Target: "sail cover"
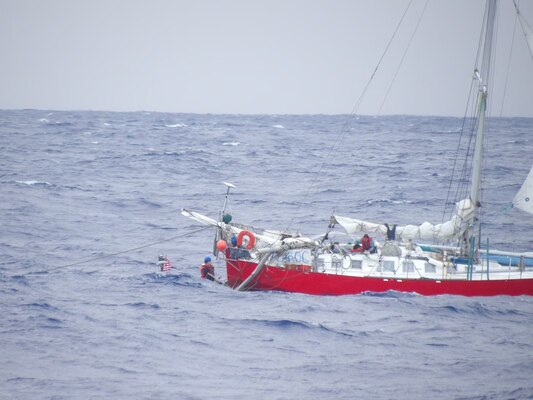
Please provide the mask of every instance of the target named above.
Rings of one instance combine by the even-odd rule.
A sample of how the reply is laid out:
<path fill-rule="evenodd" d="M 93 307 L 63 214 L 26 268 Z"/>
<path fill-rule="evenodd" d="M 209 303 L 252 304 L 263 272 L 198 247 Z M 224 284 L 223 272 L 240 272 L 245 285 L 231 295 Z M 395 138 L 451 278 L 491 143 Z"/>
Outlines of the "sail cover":
<path fill-rule="evenodd" d="M 475 209 L 469 199 L 465 199 L 456 204 L 456 214 L 448 221 L 436 225 L 426 222 L 420 225 L 414 225 L 396 226 L 396 239 L 410 240 L 411 239 L 436 240 L 445 240 L 457 237 L 462 234 L 475 215 Z M 345 229 L 348 234 L 354 234 L 359 232 L 378 233 L 386 235 L 388 230 L 385 224 L 374 223 L 341 216 L 334 216 L 335 221 Z"/>
<path fill-rule="evenodd" d="M 516 195 L 513 201 L 513 205 L 523 211 L 533 214 L 533 166 L 528 175 L 521 188 Z"/>

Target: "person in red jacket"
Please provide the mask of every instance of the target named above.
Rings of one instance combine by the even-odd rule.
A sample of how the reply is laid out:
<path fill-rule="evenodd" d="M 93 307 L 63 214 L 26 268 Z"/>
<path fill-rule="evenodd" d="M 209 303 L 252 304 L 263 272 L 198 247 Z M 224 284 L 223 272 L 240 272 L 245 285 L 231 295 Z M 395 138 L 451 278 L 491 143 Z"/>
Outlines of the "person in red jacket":
<path fill-rule="evenodd" d="M 361 240 L 361 244 L 362 252 L 366 251 L 370 251 L 372 247 L 372 238 L 369 237 L 368 234 L 364 234 L 364 235 Z"/>
<path fill-rule="evenodd" d="M 207 279 L 211 281 L 215 281 L 215 278 L 214 267 L 211 262 L 211 257 L 207 256 L 204 260 L 204 265 L 203 263 L 200 267 L 201 278 L 203 279 Z"/>

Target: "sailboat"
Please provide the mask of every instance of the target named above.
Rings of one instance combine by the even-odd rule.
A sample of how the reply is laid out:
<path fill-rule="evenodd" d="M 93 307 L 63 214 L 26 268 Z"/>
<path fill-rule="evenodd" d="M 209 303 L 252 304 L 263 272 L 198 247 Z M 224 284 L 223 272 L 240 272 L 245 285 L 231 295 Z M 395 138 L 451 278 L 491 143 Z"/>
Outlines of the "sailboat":
<path fill-rule="evenodd" d="M 477 110 L 475 122 L 475 148 L 472 155 L 470 187 L 466 197 L 456 203 L 454 212 L 448 220 L 438 224 L 428 223 L 406 225 L 386 224 L 337 215 L 331 215 L 326 233 L 317 238 L 302 236 L 298 234 L 264 229 L 232 222 L 232 216 L 225 212 L 229 193 L 235 186 L 227 182 L 226 200 L 217 220 L 188 209 L 183 209 L 181 214 L 216 229 L 214 254 L 225 259 L 228 286 L 237 290 L 272 290 L 319 295 L 342 295 L 393 291 L 432 295 L 492 296 L 497 295 L 533 295 L 533 252 L 519 253 L 491 250 L 481 237 L 480 220 L 480 193 L 484 151 L 483 147 L 493 41 L 497 0 L 487 0 L 484 16 L 481 65 L 473 71 L 477 87 Z M 516 208 L 533 215 L 533 167 L 513 201 Z M 361 242 L 353 241 L 343 244 L 328 239 L 339 226 L 350 236 L 365 234 Z M 366 235 L 381 235 L 384 239 L 382 244 L 366 239 Z M 530 32 L 525 34 L 529 45 L 533 43 Z M 523 19 L 515 2 L 518 16 Z"/>

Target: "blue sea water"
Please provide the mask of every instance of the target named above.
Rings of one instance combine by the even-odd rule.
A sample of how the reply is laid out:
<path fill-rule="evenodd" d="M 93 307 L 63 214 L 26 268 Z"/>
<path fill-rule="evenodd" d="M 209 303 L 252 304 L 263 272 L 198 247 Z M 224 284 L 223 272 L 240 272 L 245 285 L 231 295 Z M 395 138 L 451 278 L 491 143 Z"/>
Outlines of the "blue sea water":
<path fill-rule="evenodd" d="M 239 292 L 199 279 L 198 266 L 213 247 L 213 232 L 180 215 L 181 207 L 190 208 L 216 218 L 227 193 L 223 181 L 234 183 L 229 206 L 235 221 L 271 228 L 297 230 L 311 236 L 325 232 L 331 213 L 401 223 L 440 222 L 448 193 L 462 119 L 400 116 L 391 117 L 202 115 L 198 114 L 21 111 L 0 111 L 0 315 L 0 399 L 393 399 L 533 399 L 533 297 L 475 298 L 390 293 L 335 297 L 269 292 Z M 485 177 L 489 190 L 483 195 L 484 231 L 492 236 L 490 246 L 519 252 L 533 249 L 533 218 L 508 206 L 533 163 L 533 118 L 490 119 L 488 165 Z M 156 261 L 160 252 L 169 256 L 174 268 L 170 275 L 157 274 Z M 217 275 L 225 276 L 222 261 L 215 261 Z"/>

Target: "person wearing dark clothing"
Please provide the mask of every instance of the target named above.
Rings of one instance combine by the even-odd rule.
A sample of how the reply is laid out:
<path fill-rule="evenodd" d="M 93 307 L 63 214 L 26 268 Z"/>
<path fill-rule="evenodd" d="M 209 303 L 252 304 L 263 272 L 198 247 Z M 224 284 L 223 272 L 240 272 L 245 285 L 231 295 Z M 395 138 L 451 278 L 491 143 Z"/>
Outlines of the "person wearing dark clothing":
<path fill-rule="evenodd" d="M 356 241 L 356 242 L 353 246 L 352 250 L 350 251 L 353 253 L 359 253 L 363 252 L 363 250 L 361 246 L 360 241 Z"/>
<path fill-rule="evenodd" d="M 215 278 L 214 267 L 211 262 L 211 257 L 207 256 L 204 260 L 204 265 L 203 263 L 200 267 L 201 278 L 203 279 L 207 279 L 211 281 L 215 281 Z"/>
<path fill-rule="evenodd" d="M 384 224 L 387 230 L 386 237 L 387 235 L 387 240 L 391 241 L 395 241 L 396 239 L 396 225 L 394 224 L 391 225 L 393 226 L 388 226 L 390 225 L 386 223 Z"/>

